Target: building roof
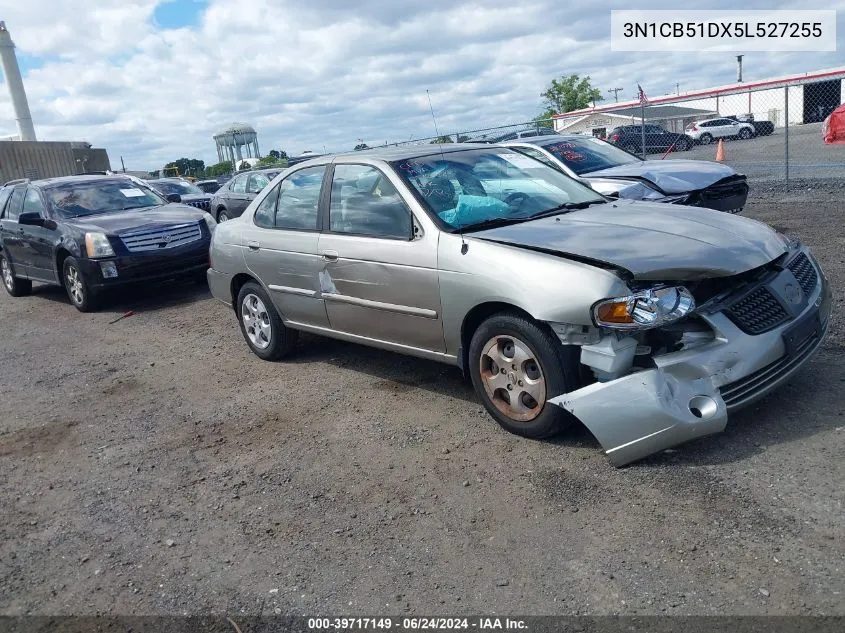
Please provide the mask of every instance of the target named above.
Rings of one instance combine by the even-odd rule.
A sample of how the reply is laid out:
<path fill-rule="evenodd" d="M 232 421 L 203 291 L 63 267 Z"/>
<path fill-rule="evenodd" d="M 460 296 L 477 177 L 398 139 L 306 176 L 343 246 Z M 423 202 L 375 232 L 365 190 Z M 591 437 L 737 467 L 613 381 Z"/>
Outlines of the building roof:
<path fill-rule="evenodd" d="M 808 72 L 754 81 L 738 82 L 714 87 L 683 92 L 676 95 L 667 95 L 648 99 L 651 104 L 664 104 L 677 103 L 697 99 L 743 93 L 751 91 L 773 89 L 815 81 L 845 79 L 845 66 L 835 68 Z M 607 113 L 616 112 L 620 109 L 639 108 L 639 101 L 635 99 L 625 102 L 613 103 L 555 115 L 552 118 L 559 119 L 601 113 Z"/>
<path fill-rule="evenodd" d="M 705 110 L 693 108 L 670 105 L 663 106 L 647 106 L 642 109 L 639 107 L 629 107 L 615 110 L 611 113 L 601 113 L 620 116 L 640 118 L 643 112 L 646 120 L 683 118 L 696 116 L 697 117 L 714 114 L 713 110 Z"/>

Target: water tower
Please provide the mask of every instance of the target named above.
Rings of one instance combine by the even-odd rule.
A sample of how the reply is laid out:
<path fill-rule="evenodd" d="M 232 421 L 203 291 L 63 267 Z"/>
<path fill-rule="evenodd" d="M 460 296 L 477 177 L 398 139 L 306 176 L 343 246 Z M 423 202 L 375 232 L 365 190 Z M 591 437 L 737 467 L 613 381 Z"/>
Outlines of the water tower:
<path fill-rule="evenodd" d="M 243 158 L 260 158 L 259 148 L 255 129 L 251 125 L 240 123 L 235 123 L 213 136 L 216 144 L 219 162 L 230 160 L 235 168 L 239 166 Z"/>

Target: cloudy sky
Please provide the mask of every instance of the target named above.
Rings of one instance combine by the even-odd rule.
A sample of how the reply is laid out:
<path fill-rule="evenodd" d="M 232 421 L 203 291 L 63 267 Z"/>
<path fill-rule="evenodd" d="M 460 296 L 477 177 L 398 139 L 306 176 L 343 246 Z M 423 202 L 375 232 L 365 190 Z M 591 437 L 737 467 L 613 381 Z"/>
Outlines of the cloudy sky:
<path fill-rule="evenodd" d="M 674 92 L 677 81 L 682 91 L 735 81 L 735 58 L 729 53 L 614 53 L 609 49 L 610 8 L 632 8 L 630 2 L 535 0 L 125 0 L 24 0 L 5 4 L 1 15 L 15 43 L 39 140 L 84 140 L 108 150 L 114 168 L 123 156 L 128 169 L 154 169 L 178 157 L 196 157 L 211 163 L 217 160 L 212 134 L 234 121 L 248 122 L 257 129 L 262 152 L 275 148 L 295 155 L 305 150 L 349 150 L 361 140 L 372 145 L 434 135 L 425 91 L 429 89 L 441 133 L 525 121 L 540 111 L 540 93 L 553 77 L 571 73 L 587 74 L 608 99 L 607 88 L 624 87 L 619 99 L 634 97 L 638 81 L 650 96 Z M 745 59 L 745 81 L 845 65 L 845 0 L 829 0 L 801 8 L 838 9 L 837 53 L 749 53 Z M 5 86 L 0 91 L 0 138 L 18 134 Z M 790 2 L 743 0 L 742 8 L 792 8 Z M 665 9 L 678 3 L 642 1 L 635 9 Z M 713 0 L 704 9 L 734 8 L 737 3 Z"/>

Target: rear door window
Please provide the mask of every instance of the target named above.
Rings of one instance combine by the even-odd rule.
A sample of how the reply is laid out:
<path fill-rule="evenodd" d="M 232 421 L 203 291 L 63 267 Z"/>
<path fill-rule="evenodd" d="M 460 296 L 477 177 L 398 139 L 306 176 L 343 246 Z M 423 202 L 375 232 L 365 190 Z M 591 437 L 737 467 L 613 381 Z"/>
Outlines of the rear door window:
<path fill-rule="evenodd" d="M 275 227 L 282 229 L 317 230 L 318 209 L 323 177 L 327 168 L 323 165 L 303 169 L 292 174 L 281 182 L 275 217 Z"/>
<path fill-rule="evenodd" d="M 5 211 L 4 219 L 15 221 L 17 221 L 19 214 L 20 214 L 25 194 L 25 187 L 20 186 L 14 189 Z"/>
<path fill-rule="evenodd" d="M 12 193 L 12 188 L 8 187 L 6 188 L 0 189 L 0 219 L 5 219 L 5 207 Z"/>

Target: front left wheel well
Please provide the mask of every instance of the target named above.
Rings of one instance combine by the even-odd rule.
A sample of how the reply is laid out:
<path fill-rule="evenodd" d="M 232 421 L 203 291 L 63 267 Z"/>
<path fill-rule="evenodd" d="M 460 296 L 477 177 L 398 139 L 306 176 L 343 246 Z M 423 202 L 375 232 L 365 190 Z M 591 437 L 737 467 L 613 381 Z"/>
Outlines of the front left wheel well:
<path fill-rule="evenodd" d="M 469 348 L 473 335 L 482 322 L 495 314 L 502 313 L 515 313 L 527 319 L 534 320 L 532 316 L 524 310 L 512 304 L 504 302 L 486 302 L 478 305 L 472 308 L 464 318 L 461 328 L 461 346 L 458 356 L 459 367 L 465 375 L 466 373 L 467 361 L 469 353 Z"/>
<path fill-rule="evenodd" d="M 72 255 L 67 249 L 63 248 L 59 248 L 57 252 L 56 259 L 56 265 L 57 279 L 61 282 L 63 271 L 64 261 Z"/>

